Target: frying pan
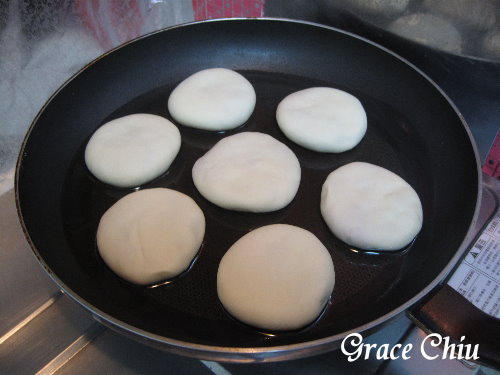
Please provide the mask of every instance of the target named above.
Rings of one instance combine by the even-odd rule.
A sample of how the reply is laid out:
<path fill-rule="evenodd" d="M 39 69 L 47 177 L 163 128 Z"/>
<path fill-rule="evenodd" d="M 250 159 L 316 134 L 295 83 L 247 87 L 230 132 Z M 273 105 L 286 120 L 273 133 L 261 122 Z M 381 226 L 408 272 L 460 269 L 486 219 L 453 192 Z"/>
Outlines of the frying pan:
<path fill-rule="evenodd" d="M 215 360 L 240 361 L 282 360 L 310 355 L 337 348 L 348 333 L 376 329 L 423 298 L 443 279 L 460 257 L 477 215 L 480 196 L 478 158 L 471 136 L 460 114 L 439 88 L 416 68 L 389 51 L 362 38 L 331 28 L 303 22 L 269 19 L 234 19 L 197 23 L 166 29 L 128 43 L 104 55 L 79 72 L 54 94 L 35 119 L 25 139 L 18 162 L 15 187 L 18 210 L 26 235 L 37 258 L 56 283 L 70 296 L 93 313 L 98 320 L 129 336 L 176 353 Z M 177 84 L 192 73 L 210 67 L 223 67 L 239 71 L 254 85 L 257 96 L 256 109 L 249 121 L 238 129 L 221 133 L 179 127 L 183 139 L 180 153 L 167 173 L 138 188 L 167 187 L 189 194 L 204 211 L 207 220 L 206 235 L 198 256 L 189 271 L 169 283 L 148 287 L 134 286 L 120 279 L 107 268 L 96 253 L 95 235 L 100 216 L 116 201 L 135 189 L 117 189 L 96 181 L 85 167 L 83 153 L 87 140 L 99 126 L 112 119 L 137 112 L 153 113 L 170 118 L 166 105 L 169 94 Z M 225 251 L 242 235 L 255 228 L 272 223 L 286 223 L 300 226 L 313 232 L 331 252 L 336 272 L 336 284 L 331 300 L 318 320 L 301 330 L 292 332 L 262 332 L 237 321 L 226 313 L 217 298 L 216 277 L 218 264 Z M 393 253 L 365 252 L 350 248 L 332 235 L 320 216 L 319 199 L 322 183 L 331 171 L 351 161 L 366 161 L 386 168 L 398 174 L 414 187 L 423 203 L 424 223 L 421 232 L 409 247 Z M 260 214 L 239 213 L 218 208 L 207 201 L 196 191 L 191 178 L 191 169 L 194 162 L 222 137 L 243 131 L 260 131 L 270 134 L 290 147 L 301 161 L 302 179 L 298 194 L 290 205 L 274 213 Z M 344 90 L 358 97 L 367 111 L 368 129 L 363 141 L 352 150 L 339 154 L 322 154 L 304 149 L 288 141 L 278 129 L 275 119 L 275 109 L 280 100 L 292 92 L 312 86 L 329 86 Z"/>

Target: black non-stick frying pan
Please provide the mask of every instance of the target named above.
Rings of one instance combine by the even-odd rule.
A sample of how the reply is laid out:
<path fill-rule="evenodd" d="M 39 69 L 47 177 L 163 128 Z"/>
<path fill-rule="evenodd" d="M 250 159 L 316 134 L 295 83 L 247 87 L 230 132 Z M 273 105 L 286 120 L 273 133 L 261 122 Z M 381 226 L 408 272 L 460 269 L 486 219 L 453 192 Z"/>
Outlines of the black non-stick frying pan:
<path fill-rule="evenodd" d="M 479 189 L 478 157 L 469 132 L 461 116 L 439 88 L 414 67 L 392 53 L 368 41 L 328 27 L 290 21 L 257 19 L 212 21 L 171 28 L 139 39 L 116 49 L 93 62 L 70 80 L 49 100 L 35 120 L 25 140 L 18 163 L 16 190 L 19 213 L 33 250 L 47 271 L 63 290 L 107 324 L 134 337 L 176 352 L 203 358 L 239 361 L 294 358 L 336 348 L 348 332 L 360 332 L 379 326 L 417 302 L 442 280 L 461 255 L 478 207 Z M 170 117 L 166 105 L 169 94 L 177 84 L 192 73 L 209 67 L 226 67 L 242 73 L 254 86 L 257 96 L 256 110 L 246 124 L 235 130 L 216 133 L 180 127 L 183 147 L 168 173 L 139 188 L 168 187 L 189 194 L 204 211 L 207 220 L 206 235 L 200 253 L 190 270 L 172 282 L 154 287 L 134 286 L 120 279 L 105 266 L 96 252 L 95 235 L 100 217 L 115 201 L 134 190 L 112 188 L 96 181 L 85 168 L 83 153 L 88 138 L 103 123 L 124 115 L 141 112 Z M 219 262 L 226 250 L 240 237 L 252 229 L 272 223 L 286 223 L 300 226 L 313 232 L 331 252 L 336 272 L 336 285 L 330 302 L 318 321 L 300 331 L 283 333 L 260 332 L 233 319 L 224 310 L 217 298 L 216 275 Z M 424 220 L 422 231 L 408 248 L 394 253 L 370 253 L 352 249 L 333 236 L 321 218 L 319 204 L 321 187 L 327 175 L 336 168 L 352 161 L 364 161 L 385 167 L 401 176 L 415 188 L 423 204 Z M 190 172 L 194 161 L 225 136 L 244 131 L 261 131 L 269 134 L 288 145 L 298 156 L 302 169 L 302 181 L 295 200 L 283 210 L 266 214 L 239 213 L 218 208 L 202 198 L 193 185 Z M 360 144 L 352 150 L 339 154 L 324 154 L 306 150 L 288 141 L 276 126 L 275 113 L 278 102 L 292 92 L 312 86 L 328 86 L 342 89 L 358 97 L 367 111 L 368 131 Z"/>

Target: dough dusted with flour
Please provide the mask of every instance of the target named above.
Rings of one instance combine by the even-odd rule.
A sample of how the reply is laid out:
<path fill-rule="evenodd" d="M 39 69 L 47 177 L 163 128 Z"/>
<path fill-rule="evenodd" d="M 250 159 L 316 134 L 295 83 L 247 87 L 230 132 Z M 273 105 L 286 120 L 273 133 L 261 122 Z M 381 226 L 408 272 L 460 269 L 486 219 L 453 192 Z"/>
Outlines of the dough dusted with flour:
<path fill-rule="evenodd" d="M 212 68 L 197 72 L 184 80 L 173 90 L 168 100 L 168 109 L 173 118 L 182 125 L 200 129 L 221 131 L 235 128 L 246 122 L 254 110 L 256 99 L 255 90 L 249 81 L 240 74 L 229 69 L 219 68 Z"/>
<path fill-rule="evenodd" d="M 462 53 L 464 42 L 462 35 L 452 23 L 448 19 L 429 13 L 413 13 L 404 15 L 392 22 L 387 27 L 388 31 L 392 32 L 402 37 L 430 47 L 438 48 L 451 53 Z M 441 1 L 444 3 L 452 3 L 447 1 Z M 442 3 L 440 1 L 433 3 Z"/>
<path fill-rule="evenodd" d="M 126 195 L 107 210 L 100 220 L 97 233 L 97 244 L 99 253 L 106 264 L 118 275 L 124 279 L 136 284 L 146 285 L 172 278 L 186 270 L 196 255 L 203 241 L 205 230 L 205 219 L 203 213 L 196 203 L 188 196 L 175 190 L 160 188 L 142 190 Z"/>
<path fill-rule="evenodd" d="M 180 133 L 176 126 L 166 119 L 162 117 L 150 114 L 133 114 L 113 120 L 103 125 L 92 135 L 85 149 L 85 161 L 88 169 L 96 178 L 108 184 L 119 187 L 136 187 L 149 181 L 161 175 L 169 168 L 179 151 L 181 143 Z"/>
<path fill-rule="evenodd" d="M 337 169 L 328 176 L 323 186 L 321 194 L 321 213 L 328 226 L 335 236 L 350 245 L 361 249 L 386 251 L 402 249 L 412 241 L 419 232 L 422 226 L 423 215 L 421 202 L 415 190 L 399 176 L 384 168 L 372 164 L 361 162 L 353 162 Z"/>
<path fill-rule="evenodd" d="M 341 90 L 325 87 L 313 87 L 290 94 L 281 101 L 277 107 L 276 116 L 279 127 L 288 138 L 297 144 L 311 150 L 321 152 L 340 153 L 351 149 L 357 145 L 366 133 L 367 125 L 367 117 L 361 102 L 354 96 Z"/>
<path fill-rule="evenodd" d="M 232 245 L 220 262 L 217 275 L 217 290 L 220 301 L 229 313 L 242 322 L 262 329 L 275 330 L 292 330 L 301 328 L 313 322 L 323 310 L 333 291 L 335 278 L 333 262 L 329 253 L 325 247 L 315 235 L 304 229 L 295 226 L 283 224 L 275 224 L 258 228 L 245 235 Z"/>
<path fill-rule="evenodd" d="M 294 153 L 285 145 L 267 134 L 256 132 L 243 132 L 224 138 L 219 142 L 194 164 L 192 172 L 193 181 L 199 192 L 209 201 L 221 207 L 233 210 L 255 212 L 269 212 L 283 208 L 291 202 L 296 194 L 300 183 L 301 175 L 300 163 Z"/>

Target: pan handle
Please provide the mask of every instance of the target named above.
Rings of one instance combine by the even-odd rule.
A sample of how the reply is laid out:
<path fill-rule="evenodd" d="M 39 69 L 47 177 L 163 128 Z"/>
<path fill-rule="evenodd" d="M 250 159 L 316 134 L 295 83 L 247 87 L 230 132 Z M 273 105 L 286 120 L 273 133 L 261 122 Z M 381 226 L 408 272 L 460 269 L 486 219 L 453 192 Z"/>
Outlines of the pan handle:
<path fill-rule="evenodd" d="M 418 326 L 428 333 L 437 333 L 443 337 L 449 337 L 452 343 L 478 345 L 478 362 L 500 369 L 500 320 L 482 311 L 458 292 L 445 282 L 439 285 L 429 294 L 418 302 L 407 311 L 410 319 Z M 469 246 L 468 250 L 464 256 L 472 249 L 498 213 L 500 197 L 500 181 L 495 178 L 483 173 L 482 202 L 478 220 L 476 224 L 476 238 Z M 459 342 L 463 336 L 464 340 Z"/>
<path fill-rule="evenodd" d="M 448 285 L 445 284 L 437 287 L 435 291 L 408 310 L 408 314 L 411 320 L 418 326 L 428 333 L 437 333 L 444 337 L 449 336 L 450 342 L 457 343 L 478 345 L 478 362 L 496 368 L 500 368 L 500 320 L 483 312 Z M 462 336 L 466 337 L 460 342 Z"/>

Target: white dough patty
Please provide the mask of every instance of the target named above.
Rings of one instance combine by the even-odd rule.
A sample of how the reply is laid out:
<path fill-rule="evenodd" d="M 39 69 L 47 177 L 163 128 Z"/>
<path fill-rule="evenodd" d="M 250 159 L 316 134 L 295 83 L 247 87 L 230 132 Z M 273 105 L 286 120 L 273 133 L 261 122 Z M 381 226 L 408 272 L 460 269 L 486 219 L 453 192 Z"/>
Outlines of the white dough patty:
<path fill-rule="evenodd" d="M 217 288 L 219 299 L 228 312 L 240 321 L 259 328 L 273 330 L 292 330 L 300 328 L 314 321 L 324 308 L 333 290 L 335 277 L 333 262 L 328 251 L 315 235 L 304 229 L 294 226 L 282 224 L 275 224 L 258 228 L 245 235 L 232 245 L 220 262 L 217 275 Z"/>
<path fill-rule="evenodd" d="M 209 201 L 221 207 L 233 210 L 255 212 L 269 212 L 283 208 L 292 201 L 299 187 L 301 176 L 300 164 L 294 153 L 285 145 L 267 134 L 255 132 L 244 132 L 224 138 L 219 142 L 194 164 L 192 172 L 193 181 L 199 192 Z"/>
<path fill-rule="evenodd" d="M 100 255 L 106 264 L 118 275 L 124 279 L 136 284 L 145 285 L 175 277 L 188 268 L 200 248 L 205 232 L 205 219 L 202 211 L 192 199 L 186 195 L 174 190 L 162 188 L 140 190 L 127 195 L 118 201 L 104 213 L 100 221 L 97 233 L 97 244 Z"/>
<path fill-rule="evenodd" d="M 90 172 L 101 181 L 119 187 L 135 187 L 147 182 L 159 176 L 167 170 L 179 152 L 181 141 L 180 133 L 176 126 L 166 119 L 162 117 L 150 114 L 133 114 L 113 120 L 101 126 L 91 137 L 86 147 L 85 154 L 85 162 Z"/>
<path fill-rule="evenodd" d="M 224 130 L 236 128 L 246 122 L 254 110 L 256 99 L 254 88 L 248 80 L 240 74 L 229 69 L 219 68 L 212 68 L 197 72 L 184 80 L 173 90 L 168 100 L 168 109 L 173 118 L 178 122 L 186 126 L 208 130 Z"/>
<path fill-rule="evenodd" d="M 360 142 L 366 132 L 367 124 L 367 118 L 363 106 L 357 98 L 346 92 L 337 89 L 325 87 L 313 87 L 290 94 L 281 101 L 277 108 L 276 116 L 279 127 L 288 138 L 299 145 L 314 151 L 338 153 L 352 149 Z"/>
<path fill-rule="evenodd" d="M 384 168 L 364 162 L 353 162 L 337 169 L 328 176 L 323 186 L 321 194 L 321 211 L 323 218 L 334 235 L 348 244 L 361 249 L 392 250 L 399 250 L 409 244 L 419 232 L 422 226 L 423 215 L 421 202 L 415 190 L 399 176 Z"/>

